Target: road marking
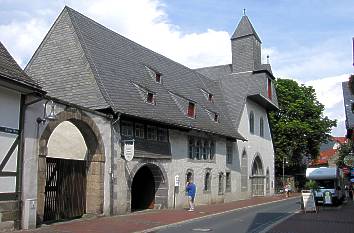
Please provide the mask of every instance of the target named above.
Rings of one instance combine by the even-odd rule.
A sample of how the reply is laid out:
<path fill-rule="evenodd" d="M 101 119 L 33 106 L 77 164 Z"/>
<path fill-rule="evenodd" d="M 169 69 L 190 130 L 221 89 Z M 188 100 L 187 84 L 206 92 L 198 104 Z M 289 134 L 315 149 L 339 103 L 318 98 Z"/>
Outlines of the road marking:
<path fill-rule="evenodd" d="M 192 231 L 205 232 L 213 231 L 209 228 L 194 228 L 196 229 L 192 229 Z"/>
<path fill-rule="evenodd" d="M 148 229 L 134 232 L 135 233 L 151 233 L 155 231 L 170 227 L 188 223 L 195 221 L 204 219 L 220 215 L 238 211 L 246 209 L 264 205 L 274 203 L 280 202 L 293 199 L 299 198 L 301 196 L 297 196 L 295 197 L 291 197 L 286 199 L 282 199 L 269 202 L 262 203 L 254 205 L 247 206 L 229 210 L 221 212 L 203 216 L 191 219 L 184 220 L 182 221 L 169 224 L 163 225 Z"/>

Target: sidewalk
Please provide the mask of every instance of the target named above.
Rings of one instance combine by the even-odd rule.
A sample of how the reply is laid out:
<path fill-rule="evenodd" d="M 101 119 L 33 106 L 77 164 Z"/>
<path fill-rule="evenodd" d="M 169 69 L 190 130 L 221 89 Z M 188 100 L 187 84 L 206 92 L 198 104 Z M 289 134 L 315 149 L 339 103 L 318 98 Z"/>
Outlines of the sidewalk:
<path fill-rule="evenodd" d="M 308 213 L 310 212 L 305 213 L 301 212 L 294 215 L 283 221 L 266 232 L 269 233 L 311 233 L 315 232 L 326 233 L 354 233 L 354 202 L 351 200 L 337 207 L 326 207 L 320 206 L 317 214 L 314 212 Z"/>
<path fill-rule="evenodd" d="M 192 212 L 188 212 L 184 209 L 149 210 L 142 212 L 138 212 L 125 215 L 106 217 L 99 217 L 91 219 L 86 219 L 84 218 L 67 222 L 60 223 L 49 225 L 43 225 L 42 227 L 32 230 L 14 231 L 18 233 L 79 233 L 87 232 L 92 233 L 114 233 L 143 232 L 148 229 L 155 228 L 155 230 L 159 227 L 165 225 L 188 221 L 210 215 L 214 215 L 220 213 L 230 211 L 241 208 L 246 208 L 250 206 L 258 205 L 275 201 L 279 201 L 286 199 L 282 194 L 269 197 L 260 197 L 244 200 L 227 203 L 216 204 L 210 205 L 196 206 L 196 211 Z"/>

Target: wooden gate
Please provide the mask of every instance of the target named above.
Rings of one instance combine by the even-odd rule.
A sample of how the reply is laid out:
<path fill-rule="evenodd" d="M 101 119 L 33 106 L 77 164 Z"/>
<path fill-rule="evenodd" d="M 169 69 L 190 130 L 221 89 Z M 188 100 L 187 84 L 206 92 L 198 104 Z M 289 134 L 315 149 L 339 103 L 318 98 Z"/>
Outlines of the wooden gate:
<path fill-rule="evenodd" d="M 46 174 L 45 197 L 45 201 L 43 221 L 57 221 L 81 216 L 85 213 L 86 199 L 86 161 L 64 159 L 50 158 L 49 157 L 45 159 L 47 164 Z"/>

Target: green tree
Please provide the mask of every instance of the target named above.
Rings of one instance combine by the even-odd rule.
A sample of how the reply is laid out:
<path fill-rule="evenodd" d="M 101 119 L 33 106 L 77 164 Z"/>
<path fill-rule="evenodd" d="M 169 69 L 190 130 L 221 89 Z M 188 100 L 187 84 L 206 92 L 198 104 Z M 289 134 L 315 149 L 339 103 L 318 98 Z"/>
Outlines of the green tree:
<path fill-rule="evenodd" d="M 299 85 L 296 81 L 288 79 L 276 79 L 275 84 L 280 111 L 270 112 L 270 122 L 272 129 L 275 152 L 275 164 L 276 174 L 282 174 L 283 158 L 287 159 L 286 170 L 286 174 L 295 174 L 304 173 L 306 158 L 312 159 L 318 156 L 320 144 L 329 139 L 331 129 L 336 126 L 336 122 L 323 115 L 324 107 L 316 98 L 315 90 L 311 86 Z"/>
<path fill-rule="evenodd" d="M 344 158 L 349 155 L 352 151 L 353 142 L 350 140 L 347 141 L 349 142 L 341 144 L 337 151 L 338 155 L 338 160 L 337 158 L 336 165 L 339 167 L 347 166 L 344 163 Z"/>

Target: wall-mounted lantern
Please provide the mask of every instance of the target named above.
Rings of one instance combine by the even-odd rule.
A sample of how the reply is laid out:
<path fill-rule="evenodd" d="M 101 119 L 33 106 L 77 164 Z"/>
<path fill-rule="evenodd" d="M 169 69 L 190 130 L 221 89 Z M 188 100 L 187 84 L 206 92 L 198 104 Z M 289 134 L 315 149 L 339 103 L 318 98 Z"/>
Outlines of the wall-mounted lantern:
<path fill-rule="evenodd" d="M 46 101 L 46 102 L 44 106 L 43 113 L 43 117 L 38 117 L 36 120 L 38 124 L 42 123 L 44 124 L 47 120 L 50 121 L 56 120 L 55 109 L 55 105 L 53 101 L 51 100 Z M 50 110 L 49 114 L 47 114 L 47 108 L 50 108 Z"/>

